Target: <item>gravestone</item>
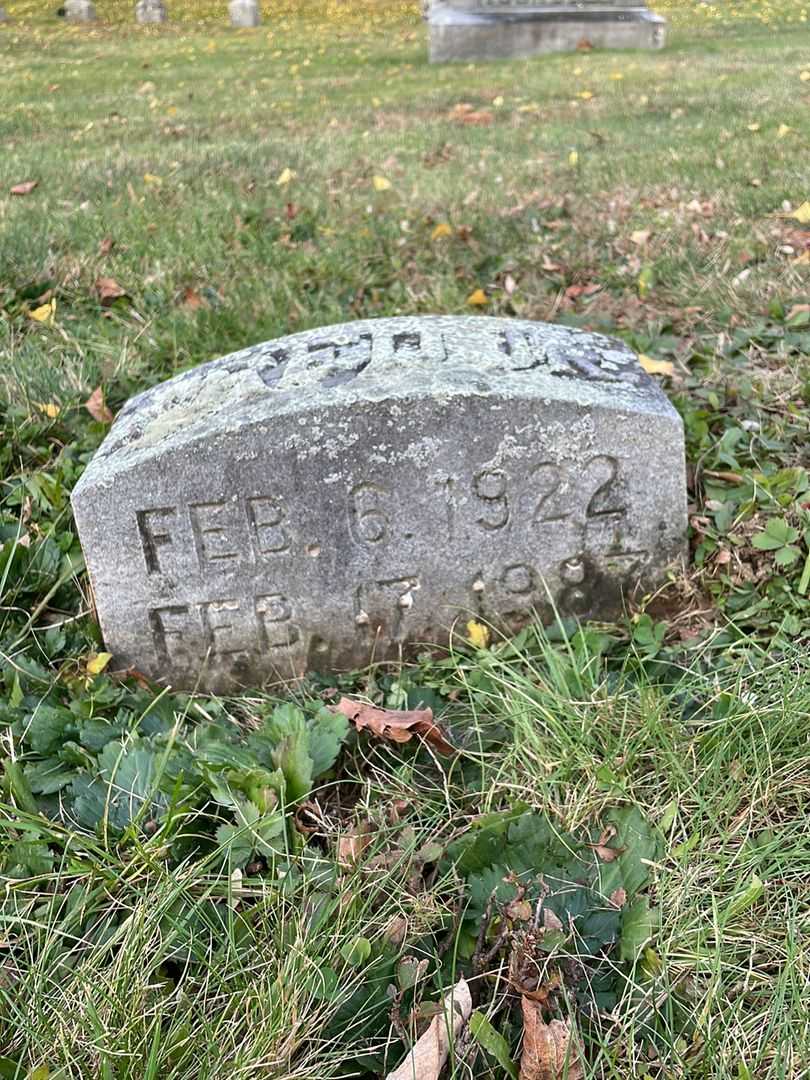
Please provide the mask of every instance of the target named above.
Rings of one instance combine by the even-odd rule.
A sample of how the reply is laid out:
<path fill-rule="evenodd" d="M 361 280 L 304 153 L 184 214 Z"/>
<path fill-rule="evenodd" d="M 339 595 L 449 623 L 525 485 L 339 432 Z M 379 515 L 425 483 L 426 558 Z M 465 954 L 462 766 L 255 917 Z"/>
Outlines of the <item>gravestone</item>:
<path fill-rule="evenodd" d="M 128 401 L 73 493 L 72 500 L 105 641 L 119 667 L 132 666 L 177 687 L 201 686 L 220 690 L 298 676 L 307 669 L 346 669 L 447 640 L 454 623 L 475 617 L 511 633 L 535 616 L 610 617 L 635 589 L 653 587 L 682 555 L 687 525 L 683 429 L 680 417 L 628 347 L 614 339 L 542 323 L 483 317 L 410 317 L 363 321 L 299 333 L 238 352 L 180 375 Z"/>
<path fill-rule="evenodd" d="M 96 20 L 96 13 L 94 4 L 89 0 L 66 0 L 65 6 L 65 16 L 68 20 L 80 22 L 90 22 Z"/>
<path fill-rule="evenodd" d="M 236 27 L 255 27 L 261 24 L 261 17 L 259 5 L 255 0 L 232 0 L 229 4 L 229 12 L 232 25 Z"/>
<path fill-rule="evenodd" d="M 136 22 L 140 24 L 150 24 L 163 23 L 167 21 L 168 15 L 166 7 L 162 0 L 138 0 L 135 9 Z"/>
<path fill-rule="evenodd" d="M 428 9 L 430 62 L 524 58 L 546 53 L 573 50 L 579 47 L 616 48 L 661 48 L 664 44 L 666 21 L 651 11 L 640 0 L 560 0 L 556 3 L 538 3 L 533 0 L 432 0 Z"/>

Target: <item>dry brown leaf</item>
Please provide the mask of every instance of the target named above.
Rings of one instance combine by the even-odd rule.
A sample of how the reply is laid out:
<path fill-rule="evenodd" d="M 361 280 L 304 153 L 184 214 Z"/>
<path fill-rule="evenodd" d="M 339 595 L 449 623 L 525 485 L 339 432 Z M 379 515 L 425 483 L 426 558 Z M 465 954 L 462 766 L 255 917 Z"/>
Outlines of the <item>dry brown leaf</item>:
<path fill-rule="evenodd" d="M 446 739 L 441 729 L 435 722 L 431 708 L 412 710 L 389 710 L 344 698 L 332 709 L 346 716 L 358 730 L 367 729 L 373 733 L 394 742 L 401 743 L 408 742 L 415 735 L 421 736 L 440 753 L 454 753 L 454 748 Z"/>
<path fill-rule="evenodd" d="M 519 1076 L 520 1080 L 583 1080 L 584 1074 L 582 1050 L 578 1038 L 567 1021 L 555 1019 L 546 1024 L 543 1018 L 541 1005 L 523 996 L 522 1005 L 524 1029 L 523 1046 Z"/>
<path fill-rule="evenodd" d="M 545 929 L 557 931 L 563 931 L 563 924 L 553 910 L 545 907 L 543 909 L 543 924 Z"/>
<path fill-rule="evenodd" d="M 626 902 L 627 896 L 625 889 L 619 886 L 609 897 L 609 901 L 614 907 L 619 909 L 623 907 Z"/>
<path fill-rule="evenodd" d="M 101 240 L 98 251 L 99 256 L 105 256 L 110 253 L 115 245 L 115 241 L 112 237 L 108 236 Z"/>
<path fill-rule="evenodd" d="M 10 194 L 17 196 L 24 196 L 29 194 L 39 186 L 39 180 L 32 180 L 27 182 L 19 183 L 10 188 Z"/>
<path fill-rule="evenodd" d="M 185 307 L 191 310 L 196 310 L 203 306 L 204 302 L 199 293 L 191 287 L 184 289 L 182 302 Z"/>
<path fill-rule="evenodd" d="M 337 856 L 339 864 L 345 867 L 354 866 L 359 862 L 365 850 L 371 842 L 370 825 L 368 821 L 363 821 L 354 826 L 339 838 L 337 848 Z"/>
<path fill-rule="evenodd" d="M 401 1065 L 387 1076 L 387 1080 L 437 1080 L 446 1061 L 451 1041 L 458 1037 L 469 1019 L 472 1009 L 472 998 L 467 982 L 463 979 L 444 997 L 439 1015 L 434 1017 L 427 1030 L 418 1040 Z"/>
<path fill-rule="evenodd" d="M 126 292 L 113 278 L 107 277 L 100 277 L 96 282 L 96 289 L 102 306 L 109 306 L 116 300 L 126 296 Z"/>
<path fill-rule="evenodd" d="M 608 842 L 616 835 L 616 829 L 612 826 L 607 826 L 601 833 L 596 843 L 588 845 L 595 851 L 599 859 L 605 862 L 612 862 L 622 854 L 625 848 L 613 848 L 608 846 Z"/>
<path fill-rule="evenodd" d="M 114 416 L 105 401 L 102 386 L 98 386 L 92 393 L 84 404 L 85 408 L 92 417 L 97 421 L 102 423 L 109 424 L 113 422 Z"/>

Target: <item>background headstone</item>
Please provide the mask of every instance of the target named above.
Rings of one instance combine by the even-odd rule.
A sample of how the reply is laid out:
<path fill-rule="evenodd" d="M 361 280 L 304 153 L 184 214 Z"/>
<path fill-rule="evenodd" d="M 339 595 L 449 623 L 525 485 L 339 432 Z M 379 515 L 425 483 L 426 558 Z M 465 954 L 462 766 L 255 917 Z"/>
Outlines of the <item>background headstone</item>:
<path fill-rule="evenodd" d="M 166 7 L 162 0 L 138 0 L 135 10 L 136 21 L 141 24 L 163 23 L 167 21 L 168 16 Z"/>
<path fill-rule="evenodd" d="M 65 7 L 65 15 L 68 20 L 86 22 L 94 21 L 96 17 L 95 5 L 90 0 L 66 0 Z"/>
<path fill-rule="evenodd" d="M 475 617 L 513 632 L 533 616 L 612 616 L 636 585 L 653 586 L 682 554 L 687 526 L 683 428 L 678 414 L 626 345 L 609 338 L 547 324 L 482 317 L 414 317 L 363 321 L 301 333 L 253 347 L 189 371 L 129 401 L 71 496 L 106 644 L 119 666 L 132 666 L 176 686 L 225 688 L 300 675 L 307 668 L 348 668 L 391 656 L 416 643 L 446 641 L 454 622 Z"/>
<path fill-rule="evenodd" d="M 538 3 L 533 0 L 432 0 L 428 10 L 430 61 L 436 61 L 525 58 L 545 53 L 574 50 L 585 45 L 600 48 L 661 48 L 664 44 L 666 21 L 648 9 L 641 0 L 560 0 L 556 3 Z"/>
<path fill-rule="evenodd" d="M 229 4 L 229 12 L 232 25 L 236 27 L 254 27 L 260 25 L 261 21 L 261 15 L 259 5 L 255 0 L 232 0 Z"/>

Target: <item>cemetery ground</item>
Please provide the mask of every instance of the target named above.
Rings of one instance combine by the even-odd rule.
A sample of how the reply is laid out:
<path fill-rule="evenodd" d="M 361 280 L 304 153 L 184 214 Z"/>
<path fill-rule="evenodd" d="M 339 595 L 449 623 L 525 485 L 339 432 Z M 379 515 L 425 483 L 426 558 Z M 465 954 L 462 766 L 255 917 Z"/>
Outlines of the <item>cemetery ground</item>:
<path fill-rule="evenodd" d="M 655 5 L 672 20 L 668 48 L 659 54 L 581 52 L 518 63 L 429 68 L 419 14 L 411 5 L 275 5 L 259 32 L 233 33 L 216 5 L 172 4 L 173 22 L 157 31 L 132 27 L 130 5 L 110 0 L 95 27 L 67 27 L 32 3 L 4 4 L 14 21 L 0 28 L 0 423 L 0 732 L 3 760 L 0 854 L 0 1077 L 139 1078 L 380 1076 L 396 1066 L 459 976 L 467 976 L 476 1011 L 443 1075 L 484 1077 L 539 1076 L 783 1078 L 802 1076 L 808 1059 L 808 813 L 810 494 L 806 469 L 810 383 L 809 35 L 802 4 Z M 506 642 L 477 624 L 461 628 L 448 655 L 306 683 L 293 695 L 254 692 L 238 699 L 172 694 L 111 670 L 94 626 L 68 494 L 127 396 L 197 362 L 299 329 L 379 314 L 478 312 L 567 322 L 623 336 L 663 382 L 684 417 L 690 478 L 690 565 L 617 625 L 529 630 Z M 343 694 L 390 708 L 431 707 L 454 752 L 434 738 L 398 743 L 355 729 L 327 708 Z M 550 1030 L 568 1046 L 568 1064 L 532 1064 L 521 1048 Z"/>

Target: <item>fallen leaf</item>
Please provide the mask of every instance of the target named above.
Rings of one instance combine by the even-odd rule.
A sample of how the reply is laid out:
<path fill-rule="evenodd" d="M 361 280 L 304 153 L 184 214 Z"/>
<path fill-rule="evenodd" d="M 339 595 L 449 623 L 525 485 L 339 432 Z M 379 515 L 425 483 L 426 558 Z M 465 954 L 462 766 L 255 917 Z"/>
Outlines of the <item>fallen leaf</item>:
<path fill-rule="evenodd" d="M 641 366 L 648 374 L 658 374 L 670 376 L 674 374 L 674 367 L 673 362 L 655 359 L 645 354 L 640 354 L 638 358 Z"/>
<path fill-rule="evenodd" d="M 53 403 L 34 403 L 41 412 L 50 419 L 55 419 L 60 414 L 61 410 L 60 405 Z"/>
<path fill-rule="evenodd" d="M 577 167 L 579 160 L 578 150 L 574 149 L 569 152 L 568 157 L 568 164 L 573 168 Z"/>
<path fill-rule="evenodd" d="M 524 1026 L 523 1047 L 520 1066 L 519 1080 L 584 1080 L 584 1062 L 581 1046 L 568 1021 L 553 1019 L 547 1025 L 542 1016 L 542 1005 L 523 996 L 521 1000 Z"/>
<path fill-rule="evenodd" d="M 151 185 L 157 185 L 162 184 L 162 179 L 160 176 L 146 172 L 143 178 L 145 183 Z"/>
<path fill-rule="evenodd" d="M 370 825 L 366 820 L 359 823 L 339 838 L 337 846 L 337 856 L 339 864 L 345 867 L 353 866 L 359 862 L 363 853 L 371 842 Z"/>
<path fill-rule="evenodd" d="M 467 304 L 471 306 L 483 306 L 488 303 L 488 299 L 483 289 L 477 288 L 467 299 Z"/>
<path fill-rule="evenodd" d="M 126 296 L 126 292 L 113 278 L 107 277 L 101 277 L 95 282 L 95 287 L 102 305 L 106 307 L 114 303 L 116 300 Z"/>
<path fill-rule="evenodd" d="M 781 139 L 790 133 L 793 129 L 788 125 L 781 122 L 777 130 L 777 137 Z"/>
<path fill-rule="evenodd" d="M 115 242 L 112 237 L 107 236 L 100 241 L 98 252 L 99 256 L 105 256 L 110 253 L 114 246 Z"/>
<path fill-rule="evenodd" d="M 800 74 L 799 78 L 802 82 L 806 82 L 810 81 L 810 70 L 803 70 Z"/>
<path fill-rule="evenodd" d="M 431 235 L 432 241 L 452 236 L 453 230 L 451 226 L 445 222 L 443 222 L 436 225 Z"/>
<path fill-rule="evenodd" d="M 98 386 L 83 405 L 88 412 L 96 421 L 107 424 L 113 423 L 114 416 L 105 402 L 102 386 Z"/>
<path fill-rule="evenodd" d="M 39 180 L 32 180 L 27 182 L 19 183 L 10 188 L 10 194 L 17 196 L 24 196 L 29 194 L 39 186 Z"/>
<path fill-rule="evenodd" d="M 89 675 L 97 676 L 102 673 L 109 663 L 112 658 L 112 654 L 105 652 L 95 653 L 90 655 L 86 663 L 86 669 Z"/>
<path fill-rule="evenodd" d="M 377 735 L 394 742 L 401 743 L 408 742 L 415 735 L 421 736 L 437 750 L 443 753 L 454 753 L 454 748 L 446 739 L 441 729 L 435 722 L 431 708 L 411 710 L 392 710 L 380 708 L 343 697 L 332 710 L 346 716 L 358 730 L 367 729 Z"/>
<path fill-rule="evenodd" d="M 473 647 L 477 649 L 486 649 L 490 640 L 490 632 L 489 628 L 473 619 L 469 621 L 466 626 L 468 638 Z"/>
<path fill-rule="evenodd" d="M 641 229 L 633 231 L 630 238 L 632 243 L 637 246 L 642 246 L 646 245 L 650 237 L 651 233 L 651 229 Z"/>
<path fill-rule="evenodd" d="M 607 826 L 601 833 L 596 843 L 587 845 L 594 850 L 600 860 L 604 862 L 612 862 L 622 854 L 624 848 L 613 848 L 608 846 L 608 842 L 616 835 L 616 829 L 612 826 Z"/>
<path fill-rule="evenodd" d="M 375 191 L 382 192 L 391 189 L 391 182 L 385 177 L 378 175 L 374 175 L 372 179 L 372 183 Z"/>
<path fill-rule="evenodd" d="M 610 894 L 609 901 L 612 906 L 618 909 L 622 908 L 626 902 L 627 896 L 625 889 L 621 887 L 619 887 Z"/>
<path fill-rule="evenodd" d="M 418 1040 L 399 1067 L 387 1075 L 387 1080 L 437 1080 L 447 1059 L 451 1042 L 457 1038 L 468 1022 L 472 1009 L 472 998 L 467 982 L 463 979 L 444 997 L 439 1014 L 433 1018 L 427 1030 Z"/>
<path fill-rule="evenodd" d="M 554 911 L 544 906 L 543 911 L 543 923 L 545 930 L 562 931 L 565 930 L 561 921 Z"/>
<path fill-rule="evenodd" d="M 810 201 L 806 201 L 800 205 L 797 210 L 790 215 L 793 219 L 797 220 L 800 224 L 805 225 L 810 224 Z"/>
<path fill-rule="evenodd" d="M 53 299 L 48 302 L 34 309 L 29 312 L 29 317 L 36 321 L 44 324 L 53 325 L 56 309 L 56 300 Z"/>
<path fill-rule="evenodd" d="M 287 167 L 285 167 L 279 176 L 276 181 L 277 186 L 287 186 L 297 175 L 294 171 Z"/>
<path fill-rule="evenodd" d="M 203 306 L 204 302 L 199 293 L 191 287 L 184 289 L 182 302 L 185 307 L 191 310 L 196 310 Z"/>

